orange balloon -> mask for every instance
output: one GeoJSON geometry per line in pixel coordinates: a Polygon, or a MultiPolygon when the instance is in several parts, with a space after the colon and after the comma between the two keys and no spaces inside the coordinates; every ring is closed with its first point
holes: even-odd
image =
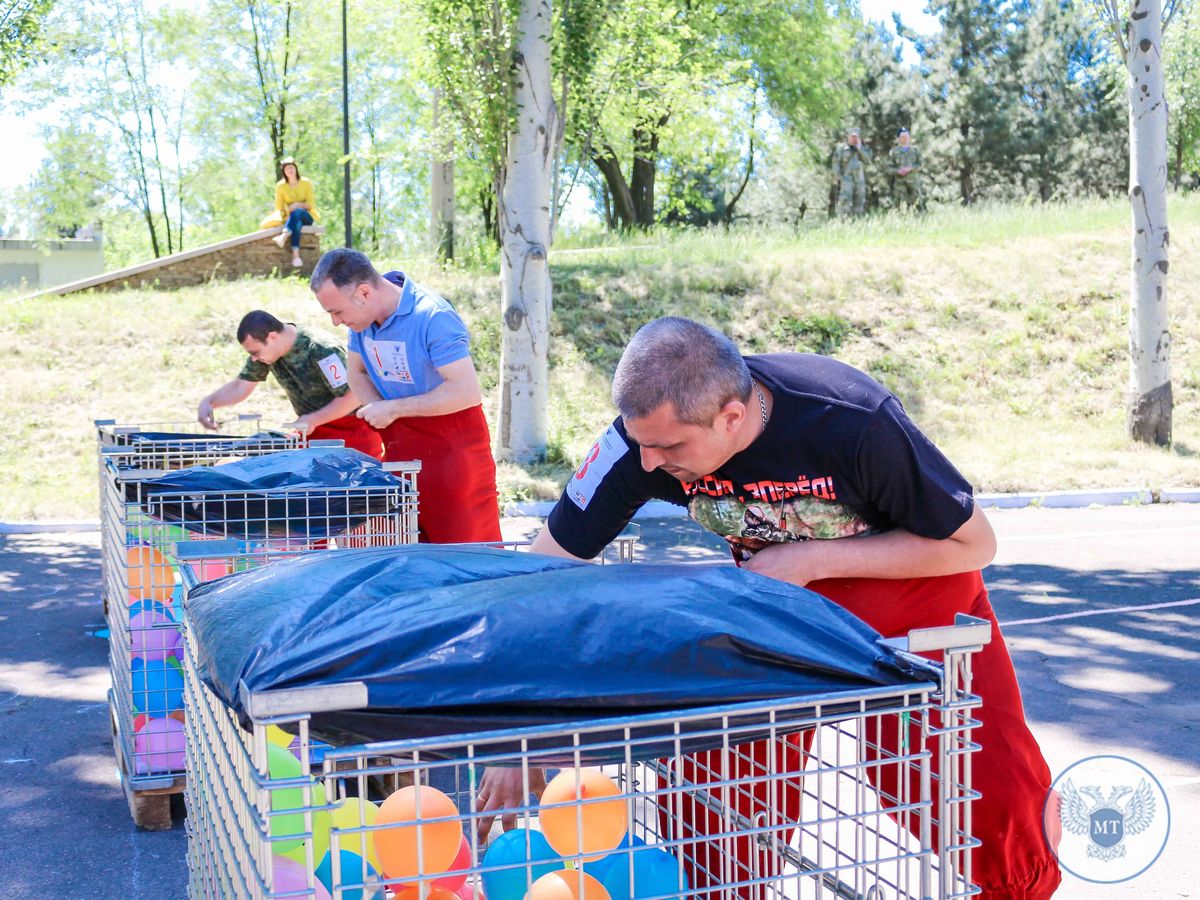
{"type": "MultiPolygon", "coordinates": [[[[443,888],[431,887],[423,900],[462,900],[457,893],[443,888]]],[[[392,900],[421,900],[419,887],[409,886],[397,890],[392,900]]]]}
{"type": "Polygon", "coordinates": [[[152,599],[158,601],[164,601],[170,599],[174,586],[174,569],[157,549],[142,545],[127,547],[127,570],[129,595],[131,600],[152,599]]]}
{"type": "Polygon", "coordinates": [[[447,870],[457,854],[463,838],[462,824],[457,818],[459,812],[453,801],[443,792],[428,786],[407,786],[393,793],[381,804],[375,826],[392,825],[396,826],[372,832],[375,849],[384,873],[390,878],[408,878],[442,873],[447,870]],[[422,850],[418,857],[418,839],[422,850]],[[429,822],[432,818],[445,821],[429,822]]]}
{"type": "Polygon", "coordinates": [[[599,859],[618,846],[626,832],[626,807],[623,799],[597,800],[606,797],[619,797],[620,790],[613,780],[594,768],[561,771],[548,785],[542,795],[539,816],[542,833],[555,851],[567,857],[583,854],[586,861],[599,859]],[[550,809],[545,806],[564,803],[577,804],[550,809]]]}
{"type": "Polygon", "coordinates": [[[525,900],[610,900],[610,895],[606,888],[596,878],[580,869],[566,869],[545,874],[533,883],[525,900]]]}

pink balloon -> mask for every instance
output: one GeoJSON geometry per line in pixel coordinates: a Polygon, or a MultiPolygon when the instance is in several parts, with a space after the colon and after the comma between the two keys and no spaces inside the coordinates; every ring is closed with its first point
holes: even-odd
{"type": "Polygon", "coordinates": [[[469,884],[465,883],[457,889],[457,893],[461,900],[486,900],[481,884],[473,886],[469,884]]]}
{"type": "Polygon", "coordinates": [[[315,900],[331,900],[329,892],[320,881],[301,864],[290,859],[277,854],[272,856],[273,876],[272,893],[283,893],[311,891],[315,900]]]}
{"type": "Polygon", "coordinates": [[[137,774],[149,774],[184,770],[186,766],[186,741],[183,723],[171,718],[152,718],[144,724],[134,737],[134,761],[137,774]]]}
{"type": "Polygon", "coordinates": [[[131,653],[133,657],[148,660],[162,660],[171,655],[179,655],[182,639],[178,624],[169,617],[156,611],[147,610],[138,613],[130,618],[131,640],[131,653]]]}
{"type": "MultiPolygon", "coordinates": [[[[470,848],[464,835],[458,853],[448,868],[448,871],[453,872],[457,870],[467,870],[471,867],[470,848]]],[[[433,880],[433,886],[456,892],[467,880],[467,871],[463,871],[459,874],[455,874],[433,880]]]]}

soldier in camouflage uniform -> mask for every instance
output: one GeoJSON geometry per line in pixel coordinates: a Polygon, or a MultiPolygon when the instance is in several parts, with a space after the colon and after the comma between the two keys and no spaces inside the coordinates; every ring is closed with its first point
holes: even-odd
{"type": "Polygon", "coordinates": [[[839,217],[862,215],[865,211],[866,191],[865,165],[871,161],[871,152],[862,146],[859,129],[853,128],[848,130],[846,142],[839,145],[835,150],[832,163],[834,179],[838,187],[838,204],[837,208],[839,217]]]}
{"type": "Polygon", "coordinates": [[[925,210],[925,201],[921,183],[921,155],[919,150],[910,144],[910,136],[907,129],[901,127],[897,136],[897,143],[889,152],[889,171],[892,181],[893,201],[898,208],[902,200],[909,209],[915,205],[920,212],[925,210]]]}
{"type": "Polygon", "coordinates": [[[348,380],[345,350],[336,340],[315,334],[290,323],[284,323],[265,311],[257,310],[246,315],[238,326],[237,339],[249,355],[238,376],[204,398],[198,407],[198,421],[206,428],[215,429],[214,409],[240,403],[272,372],[287,396],[297,416],[296,427],[306,427],[309,440],[342,439],[346,447],[358,450],[378,459],[382,458],[382,441],[378,432],[354,414],[360,404],[351,391],[348,380]]]}

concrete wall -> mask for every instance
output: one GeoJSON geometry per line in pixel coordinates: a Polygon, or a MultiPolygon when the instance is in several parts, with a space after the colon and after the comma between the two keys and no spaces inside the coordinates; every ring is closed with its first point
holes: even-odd
{"type": "Polygon", "coordinates": [[[300,250],[303,266],[291,267],[291,246],[278,247],[271,238],[278,234],[278,229],[263,230],[179,253],[146,263],[62,285],[44,293],[63,294],[81,290],[120,290],[125,288],[146,286],[169,289],[206,283],[215,279],[232,280],[248,276],[265,277],[295,275],[309,276],[321,252],[319,240],[325,229],[320,226],[305,227],[302,234],[300,250]]]}
{"type": "Polygon", "coordinates": [[[101,240],[12,240],[0,239],[0,289],[35,289],[47,288],[88,278],[102,273],[104,268],[103,247],[101,240]]]}

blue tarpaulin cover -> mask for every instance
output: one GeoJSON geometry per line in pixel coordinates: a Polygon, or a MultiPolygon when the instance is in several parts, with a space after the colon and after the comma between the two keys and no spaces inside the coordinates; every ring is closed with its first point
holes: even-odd
{"type": "Polygon", "coordinates": [[[127,483],[127,498],[142,502],[150,516],[181,524],[191,530],[221,537],[249,539],[280,536],[320,539],[342,534],[362,524],[368,517],[389,514],[400,494],[394,491],[364,489],[398,487],[403,483],[398,477],[384,470],[380,461],[355,450],[336,448],[309,448],[283,451],[214,465],[192,467],[152,479],[127,483]]]}
{"type": "Polygon", "coordinates": [[[248,693],[361,681],[368,685],[368,708],[314,716],[313,729],[335,742],[422,738],[816,694],[826,696],[869,686],[928,683],[931,670],[878,644],[878,634],[856,617],[815,593],[739,569],[677,565],[590,565],[538,555],[489,548],[412,546],[310,554],[200,585],[187,596],[187,617],[202,680],[244,719],[248,693]]]}

